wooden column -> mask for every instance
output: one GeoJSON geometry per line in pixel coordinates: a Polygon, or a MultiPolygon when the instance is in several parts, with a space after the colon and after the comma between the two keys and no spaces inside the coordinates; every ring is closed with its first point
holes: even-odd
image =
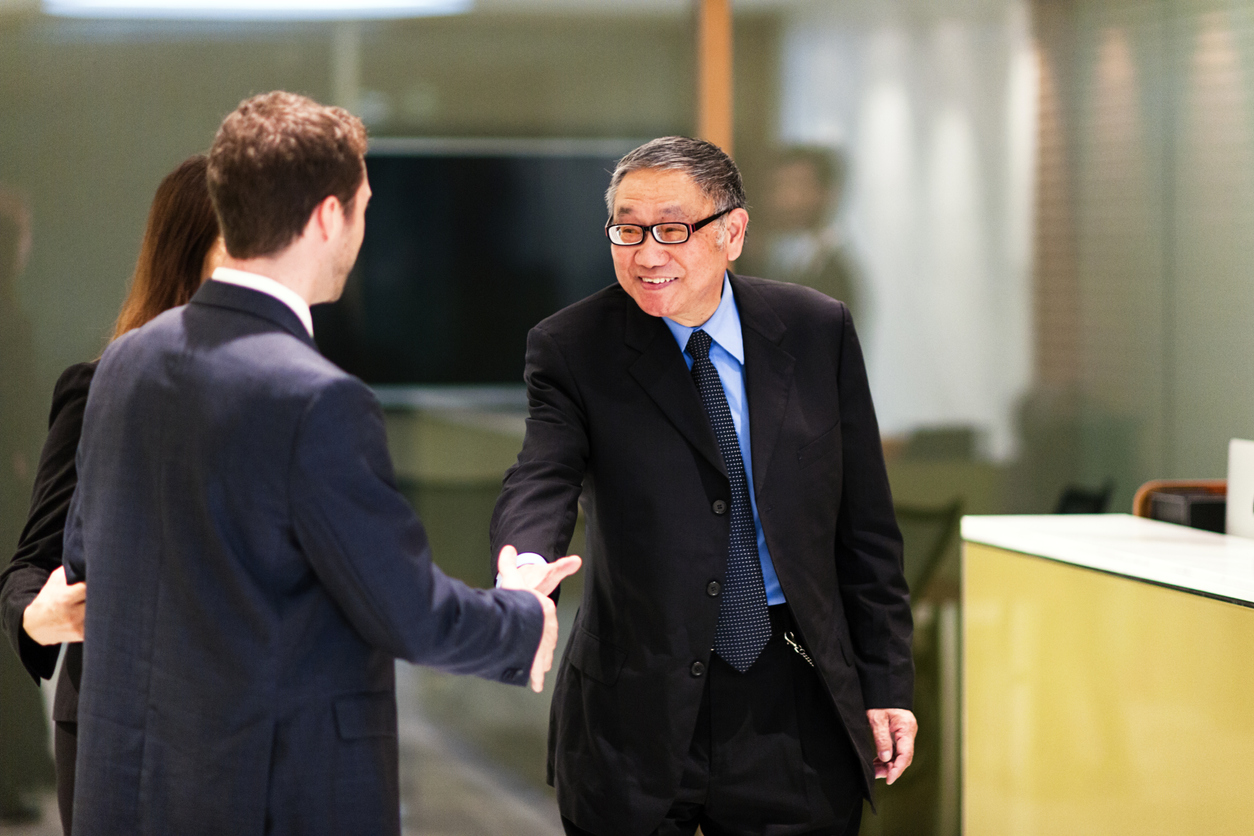
{"type": "Polygon", "coordinates": [[[359,115],[358,111],[361,89],[362,46],[362,24],[357,21],[340,21],[333,24],[331,47],[331,104],[341,107],[359,115]]]}
{"type": "Polygon", "coordinates": [[[697,8],[697,136],[715,144],[732,154],[733,122],[733,37],[731,0],[695,0],[697,8]]]}

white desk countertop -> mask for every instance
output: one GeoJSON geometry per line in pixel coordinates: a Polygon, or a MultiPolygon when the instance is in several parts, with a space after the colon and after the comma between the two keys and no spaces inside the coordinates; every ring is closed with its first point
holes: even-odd
{"type": "Polygon", "coordinates": [[[1094,515],[966,516],[962,521],[963,540],[1177,588],[1254,606],[1254,539],[1234,537],[1123,514],[1094,515]]]}

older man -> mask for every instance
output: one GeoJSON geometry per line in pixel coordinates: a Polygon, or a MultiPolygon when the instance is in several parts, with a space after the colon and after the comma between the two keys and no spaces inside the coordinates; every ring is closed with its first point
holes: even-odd
{"type": "Polygon", "coordinates": [[[854,834],[875,775],[894,780],[911,761],[913,746],[911,622],[897,527],[861,351],[846,306],[808,288],[730,274],[728,268],[742,250],[748,219],[739,171],[726,153],[704,141],[672,136],[641,146],[618,162],[607,195],[609,237],[618,283],[542,321],[530,334],[525,367],[531,407],[523,450],[506,477],[491,529],[494,544],[516,544],[520,562],[556,559],[568,546],[581,497],[589,518],[590,559],[584,597],[558,676],[551,717],[549,769],[568,833],[577,834],[716,834],[854,834]]]}
{"type": "MultiPolygon", "coordinates": [[[[245,101],[221,126],[209,155],[209,187],[229,255],[190,301],[115,341],[105,352],[91,385],[78,458],[79,479],[66,531],[67,578],[88,582],[73,825],[75,834],[379,834],[400,832],[393,657],[539,690],[557,638],[552,602],[532,589],[471,590],[433,567],[424,530],[395,485],[379,405],[367,387],[320,356],[313,341],[309,305],[338,298],[361,245],[370,190],[364,171],[365,129],[350,113],[278,91],[245,101]]],[[[505,565],[506,587],[535,586],[547,593],[578,559],[529,570],[529,584],[505,565]]]]}

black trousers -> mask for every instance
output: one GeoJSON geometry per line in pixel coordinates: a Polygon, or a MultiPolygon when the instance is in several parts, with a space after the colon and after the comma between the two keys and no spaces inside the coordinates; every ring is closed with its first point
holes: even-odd
{"type": "MultiPolygon", "coordinates": [[[[742,674],[712,654],[694,736],[686,757],[679,792],[655,836],[691,836],[699,825],[706,836],[856,836],[860,824],[863,798],[861,766],[831,700],[814,668],[783,639],[786,631],[796,632],[786,605],[771,607],[772,639],[750,669],[742,674]]],[[[567,836],[600,836],[581,829],[563,817],[567,836]]]]}

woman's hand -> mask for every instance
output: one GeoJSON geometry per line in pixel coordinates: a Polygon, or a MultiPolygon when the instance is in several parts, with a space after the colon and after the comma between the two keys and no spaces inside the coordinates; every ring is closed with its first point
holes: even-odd
{"type": "Polygon", "coordinates": [[[23,628],[30,638],[39,644],[45,646],[69,642],[79,642],[83,640],[86,588],[85,583],[67,584],[63,567],[58,567],[50,576],[34,600],[28,605],[23,614],[23,628]]]}

